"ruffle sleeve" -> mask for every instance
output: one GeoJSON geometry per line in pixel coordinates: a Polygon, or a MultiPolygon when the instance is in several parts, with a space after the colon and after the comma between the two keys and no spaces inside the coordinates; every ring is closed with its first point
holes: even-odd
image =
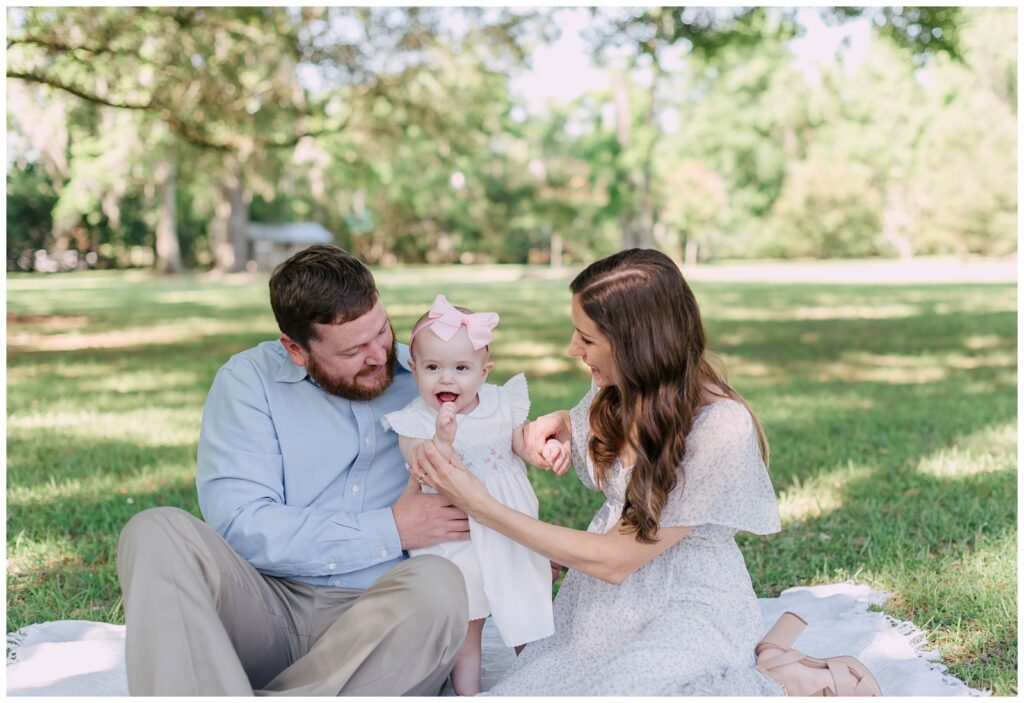
{"type": "Polygon", "coordinates": [[[744,406],[732,400],[723,400],[708,406],[696,420],[690,435],[681,479],[670,494],[659,524],[664,527],[708,525],[712,524],[763,535],[780,531],[778,506],[768,473],[760,453],[753,418],[744,406]]]}
{"type": "Polygon", "coordinates": [[[501,387],[503,395],[511,411],[512,424],[513,428],[518,427],[526,421],[530,408],[530,401],[527,381],[524,373],[518,373],[512,377],[501,387]]]}
{"type": "Polygon", "coordinates": [[[391,429],[401,436],[417,439],[430,439],[435,435],[436,422],[435,418],[429,416],[429,413],[419,398],[418,398],[400,410],[389,413],[381,417],[381,423],[385,429],[391,429]]]}
{"type": "Polygon", "coordinates": [[[571,443],[573,468],[583,484],[591,490],[598,490],[594,478],[594,468],[588,450],[590,435],[589,413],[592,402],[598,390],[598,386],[592,382],[590,390],[570,412],[572,438],[571,443]]]}

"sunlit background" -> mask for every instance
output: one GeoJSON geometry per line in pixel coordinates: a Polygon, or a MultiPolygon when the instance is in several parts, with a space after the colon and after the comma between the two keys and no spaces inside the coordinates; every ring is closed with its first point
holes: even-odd
{"type": "MultiPolygon", "coordinates": [[[[919,627],[950,672],[974,688],[1008,696],[1017,693],[1017,10],[1013,8],[604,8],[596,9],[50,7],[7,10],[7,630],[61,618],[124,622],[115,562],[118,531],[140,509],[170,504],[200,515],[193,480],[202,406],[215,371],[232,355],[278,334],[266,291],[270,268],[310,243],[337,243],[369,262],[400,341],[440,291],[457,304],[499,312],[493,381],[528,373],[532,416],[574,405],[591,383],[585,366],[567,355],[571,277],[587,262],[627,246],[655,246],[677,258],[699,301],[709,341],[765,426],[784,530],[768,537],[738,537],[757,595],[770,598],[793,586],[854,581],[891,594],[883,611],[919,627]]],[[[543,519],[583,529],[601,500],[571,476],[530,471],[543,519]]]]}
{"type": "Polygon", "coordinates": [[[1003,256],[1016,253],[1016,8],[1007,8],[467,8],[37,8],[8,10],[8,270],[56,270],[79,267],[155,267],[159,270],[269,268],[292,246],[332,240],[373,264],[428,262],[573,263],[629,245],[656,246],[689,263],[756,258],[1003,256]]]}

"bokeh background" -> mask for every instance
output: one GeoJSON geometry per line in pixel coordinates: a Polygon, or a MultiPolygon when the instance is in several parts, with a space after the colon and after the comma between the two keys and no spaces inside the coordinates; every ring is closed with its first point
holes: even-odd
{"type": "Polygon", "coordinates": [[[49,8],[8,9],[7,270],[137,267],[243,270],[260,260],[250,223],[315,222],[325,227],[334,241],[369,262],[578,262],[631,245],[656,245],[688,262],[753,257],[909,257],[934,254],[1002,256],[1016,251],[1017,12],[1015,8],[615,8],[542,10],[491,8],[49,8]]]}
{"type": "MultiPolygon", "coordinates": [[[[278,335],[266,292],[273,264],[313,242],[334,242],[370,263],[400,341],[439,292],[460,305],[499,312],[492,381],[527,372],[534,416],[574,405],[590,385],[586,368],[565,354],[570,330],[568,282],[584,264],[627,246],[656,246],[679,261],[700,302],[710,342],[766,427],[783,528],[777,536],[738,537],[758,596],[772,597],[789,587],[852,580],[892,594],[882,609],[897,621],[912,620],[950,671],[973,687],[1006,696],[1017,693],[1017,9],[1004,7],[636,8],[8,8],[7,19],[7,571],[7,630],[58,618],[124,622],[115,564],[119,529],[138,510],[168,504],[199,514],[193,480],[202,406],[216,369],[233,354],[278,335]]],[[[570,476],[530,471],[545,520],[584,529],[601,500],[570,476]]]]}

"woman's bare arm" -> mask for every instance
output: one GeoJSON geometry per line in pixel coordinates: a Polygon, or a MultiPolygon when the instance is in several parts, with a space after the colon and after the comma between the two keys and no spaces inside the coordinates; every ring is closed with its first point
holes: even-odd
{"type": "Polygon", "coordinates": [[[633,532],[624,529],[621,521],[606,534],[596,534],[546,523],[500,504],[490,496],[483,484],[465,469],[456,457],[449,463],[429,442],[418,446],[410,462],[414,471],[425,474],[427,484],[435,488],[477,521],[501,533],[552,560],[613,584],[619,584],[631,574],[685,537],[692,527],[661,528],[656,542],[649,544],[638,542],[633,532]]]}

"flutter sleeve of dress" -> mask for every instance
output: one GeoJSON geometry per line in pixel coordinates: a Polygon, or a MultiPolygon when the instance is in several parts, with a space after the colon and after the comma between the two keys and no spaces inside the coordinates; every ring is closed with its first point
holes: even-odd
{"type": "Polygon", "coordinates": [[[436,426],[436,420],[424,406],[421,399],[417,398],[403,408],[385,415],[381,417],[381,423],[385,429],[391,429],[401,436],[416,439],[430,439],[434,437],[436,426]]]}
{"type": "Polygon", "coordinates": [[[517,428],[525,422],[528,416],[530,408],[530,401],[527,381],[524,373],[518,373],[507,381],[501,388],[505,400],[511,412],[512,428],[517,428]]]}
{"type": "Polygon", "coordinates": [[[571,442],[573,468],[584,485],[591,490],[598,490],[594,477],[594,468],[588,450],[590,435],[589,413],[591,405],[599,389],[597,385],[592,382],[590,390],[570,412],[572,437],[571,442]]]}
{"type": "Polygon", "coordinates": [[[730,399],[713,403],[704,409],[695,421],[689,437],[681,478],[669,496],[659,524],[665,527],[715,525],[762,535],[778,532],[780,528],[778,506],[768,473],[760,452],[756,430],[750,412],[741,404],[730,399]]]}

